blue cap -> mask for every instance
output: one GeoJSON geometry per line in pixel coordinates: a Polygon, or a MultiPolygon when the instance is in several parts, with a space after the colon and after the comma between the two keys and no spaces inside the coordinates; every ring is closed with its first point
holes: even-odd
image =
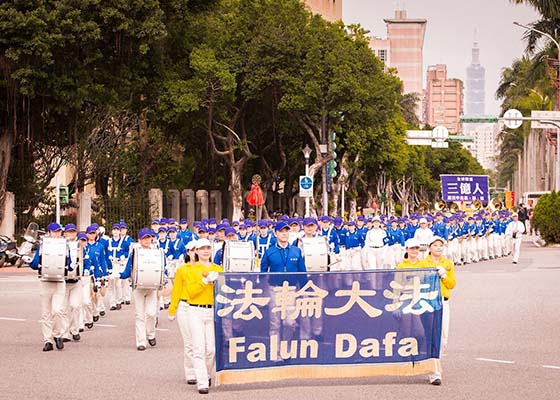
{"type": "Polygon", "coordinates": [[[177,228],[176,226],[172,226],[168,228],[168,232],[177,232],[177,228]]]}
{"type": "Polygon", "coordinates": [[[166,228],[162,226],[159,227],[157,232],[159,233],[160,232],[167,232],[167,228],[166,228]]]}
{"type": "Polygon", "coordinates": [[[154,237],[155,235],[155,233],[151,230],[147,228],[143,228],[141,229],[140,230],[138,236],[139,239],[142,239],[148,236],[154,237]]]}
{"type": "Polygon", "coordinates": [[[71,224],[66,224],[64,228],[64,231],[67,232],[71,231],[75,231],[77,232],[78,230],[76,226],[77,225],[71,224]]]}
{"type": "Polygon", "coordinates": [[[153,219],[151,223],[152,224],[158,224],[158,225],[160,224],[160,220],[158,219],[153,219]]]}
{"type": "Polygon", "coordinates": [[[199,232],[208,232],[208,229],[205,225],[201,224],[200,224],[199,228],[199,232]]]}
{"type": "Polygon", "coordinates": [[[284,221],[280,221],[276,223],[275,227],[275,231],[279,231],[287,228],[288,229],[289,229],[289,225],[284,221]]]}
{"type": "Polygon", "coordinates": [[[99,228],[99,224],[95,223],[93,223],[89,226],[93,226],[96,230],[99,228]]]}
{"type": "Polygon", "coordinates": [[[226,224],[226,222],[229,226],[229,219],[227,218],[223,218],[221,222],[222,224],[226,224]]]}
{"type": "Polygon", "coordinates": [[[124,222],[121,222],[120,224],[120,228],[123,229],[123,228],[128,229],[128,225],[124,222]]]}
{"type": "Polygon", "coordinates": [[[78,232],[77,239],[80,240],[86,240],[87,242],[87,235],[84,233],[80,232],[79,234],[78,232]]]}
{"type": "Polygon", "coordinates": [[[174,224],[176,223],[175,219],[171,218],[169,219],[168,220],[168,224],[174,224]]]}
{"type": "Polygon", "coordinates": [[[185,218],[181,218],[179,222],[180,224],[184,224],[188,223],[187,219],[185,218]]]}
{"type": "Polygon", "coordinates": [[[356,226],[356,223],[354,221],[350,221],[345,224],[348,226],[356,226]]]}
{"type": "Polygon", "coordinates": [[[223,230],[224,230],[228,227],[226,225],[222,224],[218,224],[216,228],[216,231],[223,230]]]}
{"type": "Polygon", "coordinates": [[[304,226],[313,225],[317,225],[317,220],[316,222],[315,218],[310,217],[306,217],[305,219],[304,217],[303,224],[304,226]]]}
{"type": "Polygon", "coordinates": [[[324,222],[330,222],[331,220],[332,219],[328,216],[324,215],[319,218],[319,221],[324,222]]]}
{"type": "Polygon", "coordinates": [[[343,221],[341,217],[335,217],[334,220],[334,225],[337,226],[337,227],[342,225],[343,221]]]}
{"type": "Polygon", "coordinates": [[[268,226],[268,221],[264,220],[259,220],[258,224],[259,228],[267,228],[268,226]]]}
{"type": "Polygon", "coordinates": [[[225,232],[225,236],[232,235],[237,235],[237,233],[234,228],[229,227],[227,228],[226,228],[225,232]]]}
{"type": "Polygon", "coordinates": [[[97,228],[93,225],[91,225],[86,228],[86,233],[96,233],[97,228]]]}
{"type": "Polygon", "coordinates": [[[215,224],[217,223],[216,218],[211,218],[208,220],[208,224],[215,224]]]}
{"type": "Polygon", "coordinates": [[[240,225],[239,221],[233,221],[232,225],[233,227],[238,226],[240,225]]]}
{"type": "Polygon", "coordinates": [[[167,218],[162,217],[161,219],[160,217],[160,224],[163,225],[168,223],[168,222],[167,218]]]}
{"type": "Polygon", "coordinates": [[[358,216],[357,220],[360,221],[364,221],[366,220],[365,216],[359,215],[361,216],[358,216]]]}
{"type": "Polygon", "coordinates": [[[121,225],[122,224],[116,223],[112,225],[112,229],[119,229],[120,231],[121,226],[121,225]]]}
{"type": "Polygon", "coordinates": [[[55,222],[53,222],[49,224],[47,230],[50,231],[57,231],[62,230],[62,229],[61,225],[55,222]]]}
{"type": "Polygon", "coordinates": [[[240,224],[239,227],[240,231],[241,229],[246,230],[247,228],[246,224],[242,223],[244,224],[240,224]]]}

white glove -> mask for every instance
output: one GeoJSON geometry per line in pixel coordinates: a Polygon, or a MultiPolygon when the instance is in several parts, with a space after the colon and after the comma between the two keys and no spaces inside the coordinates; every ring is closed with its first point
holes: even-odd
{"type": "Polygon", "coordinates": [[[447,272],[445,268],[441,266],[437,266],[436,268],[439,276],[441,277],[439,278],[445,279],[447,275],[446,274],[447,272]]]}
{"type": "Polygon", "coordinates": [[[170,321],[174,321],[176,318],[176,316],[174,316],[168,315],[168,320],[170,321]]]}
{"type": "Polygon", "coordinates": [[[213,282],[217,280],[219,276],[219,273],[215,271],[212,271],[208,274],[207,279],[209,282],[213,282]]]}
{"type": "Polygon", "coordinates": [[[22,256],[22,258],[23,262],[28,264],[32,262],[32,258],[29,256],[22,256]]]}
{"type": "Polygon", "coordinates": [[[173,260],[173,256],[172,255],[168,255],[170,256],[167,256],[167,258],[169,261],[173,260]]]}

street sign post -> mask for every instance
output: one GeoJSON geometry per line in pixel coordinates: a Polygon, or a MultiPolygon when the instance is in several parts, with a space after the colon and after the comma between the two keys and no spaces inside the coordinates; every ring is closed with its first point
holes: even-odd
{"type": "Polygon", "coordinates": [[[305,175],[299,177],[299,196],[303,198],[309,198],[313,196],[313,178],[305,175]]]}
{"type": "Polygon", "coordinates": [[[445,202],[460,201],[471,202],[477,200],[487,204],[489,200],[488,181],[488,176],[484,175],[440,175],[442,190],[442,198],[445,202]]]}
{"type": "Polygon", "coordinates": [[[531,118],[537,119],[539,120],[531,120],[531,129],[553,129],[554,127],[549,124],[544,124],[540,121],[545,120],[560,120],[560,111],[543,111],[531,110],[531,118]]]}
{"type": "Polygon", "coordinates": [[[510,129],[516,129],[520,127],[522,125],[523,121],[523,117],[522,113],[518,110],[514,109],[509,109],[504,113],[503,117],[505,126],[510,129]]]}

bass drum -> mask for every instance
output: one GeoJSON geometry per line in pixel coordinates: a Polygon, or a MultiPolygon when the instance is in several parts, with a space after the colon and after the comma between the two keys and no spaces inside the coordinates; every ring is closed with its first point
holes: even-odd
{"type": "Polygon", "coordinates": [[[253,242],[249,242],[233,240],[230,240],[225,242],[223,254],[223,266],[225,272],[251,272],[255,271],[255,251],[253,242]]]}
{"type": "Polygon", "coordinates": [[[324,272],[328,271],[329,261],[329,245],[326,237],[321,236],[310,237],[305,237],[301,238],[302,251],[304,258],[307,271],[314,272],[324,272]]]}
{"type": "Polygon", "coordinates": [[[40,250],[41,250],[41,258],[40,279],[44,281],[63,282],[65,279],[68,257],[68,249],[67,240],[64,238],[47,238],[49,237],[43,239],[40,250]]]}
{"type": "Polygon", "coordinates": [[[158,290],[162,289],[164,281],[164,270],[165,260],[163,252],[161,249],[145,249],[141,248],[134,250],[133,261],[132,288],[137,289],[149,289],[158,290]]]}

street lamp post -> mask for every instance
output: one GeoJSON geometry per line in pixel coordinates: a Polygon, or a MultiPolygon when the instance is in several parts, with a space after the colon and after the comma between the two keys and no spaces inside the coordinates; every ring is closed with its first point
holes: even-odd
{"type": "MultiPolygon", "coordinates": [[[[302,151],[304,155],[305,161],[305,175],[309,177],[309,161],[312,150],[306,143],[305,147],[302,151]]],[[[309,197],[305,197],[305,217],[309,217],[310,215],[310,201],[309,197]]]]}
{"type": "MultiPolygon", "coordinates": [[[[556,89],[556,96],[555,111],[560,111],[560,45],[558,41],[548,33],[539,30],[519,23],[517,22],[513,22],[515,25],[531,31],[536,32],[546,37],[554,43],[557,47],[558,53],[557,66],[556,70],[557,74],[556,78],[557,82],[555,83],[556,89]]],[[[560,192],[560,128],[557,127],[556,135],[557,141],[556,146],[555,175],[555,190],[560,192]]]]}

